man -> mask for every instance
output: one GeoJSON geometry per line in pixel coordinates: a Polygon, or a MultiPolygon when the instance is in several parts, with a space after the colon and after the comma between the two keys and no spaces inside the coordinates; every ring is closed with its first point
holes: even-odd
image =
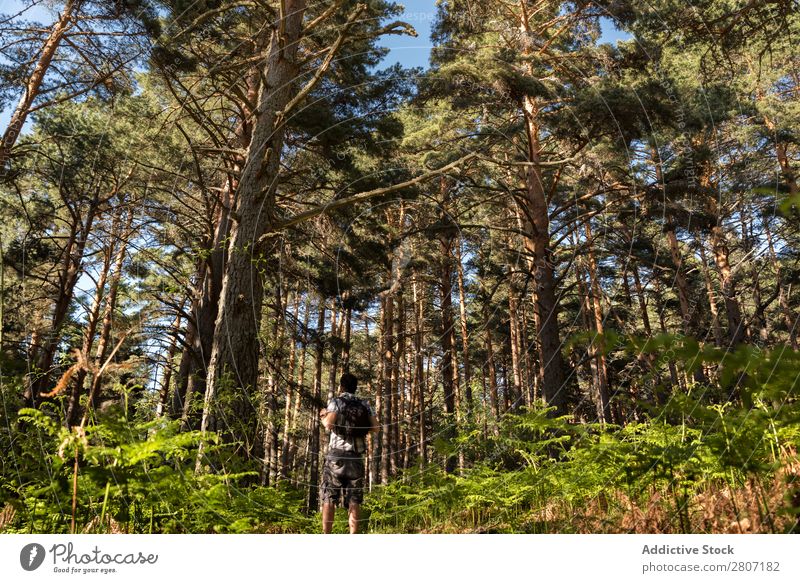
{"type": "Polygon", "coordinates": [[[323,533],[329,534],[332,529],[336,507],[343,493],[344,504],[348,509],[350,534],[357,534],[360,506],[363,500],[364,474],[364,466],[363,455],[366,451],[366,435],[379,429],[378,420],[373,409],[368,402],[355,397],[357,378],[349,373],[344,373],[340,380],[340,395],[331,400],[327,408],[320,411],[323,426],[330,432],[329,448],[323,468],[321,495],[323,503],[322,516],[323,533]]]}

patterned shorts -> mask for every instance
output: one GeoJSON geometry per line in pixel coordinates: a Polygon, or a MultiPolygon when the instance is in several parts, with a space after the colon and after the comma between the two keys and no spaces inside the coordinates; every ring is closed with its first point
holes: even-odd
{"type": "Polygon", "coordinates": [[[364,459],[359,455],[351,452],[335,451],[330,451],[326,456],[323,468],[321,494],[323,503],[333,503],[338,505],[343,494],[344,505],[348,507],[350,503],[360,504],[363,500],[364,476],[364,459]]]}

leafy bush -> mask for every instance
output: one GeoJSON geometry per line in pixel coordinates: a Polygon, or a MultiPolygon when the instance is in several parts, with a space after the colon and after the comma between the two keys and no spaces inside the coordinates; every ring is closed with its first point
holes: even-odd
{"type": "Polygon", "coordinates": [[[253,473],[195,473],[199,445],[203,442],[207,455],[214,455],[224,448],[197,432],[179,432],[178,423],[159,420],[142,423],[130,423],[124,417],[106,416],[102,421],[85,429],[70,431],[60,426],[43,410],[21,409],[18,418],[18,431],[36,437],[23,440],[18,446],[26,467],[38,467],[39,471],[15,483],[4,475],[2,504],[12,506],[15,518],[4,528],[5,532],[37,532],[60,533],[71,531],[73,495],[75,502],[76,532],[180,533],[293,532],[310,530],[310,519],[302,514],[303,498],[298,491],[251,486],[253,473]]]}
{"type": "MultiPolygon", "coordinates": [[[[716,532],[731,527],[735,532],[758,531],[782,532],[796,529],[800,486],[800,464],[795,453],[800,441],[800,355],[786,348],[765,352],[747,346],[731,353],[698,345],[692,339],[664,337],[643,343],[632,342],[628,349],[661,354],[661,358],[682,359],[689,371],[700,365],[716,368],[717,382],[706,386],[694,385],[688,393],[674,393],[662,408],[651,407],[649,420],[620,427],[571,423],[568,417],[553,417],[550,409],[535,407],[505,418],[497,436],[487,436],[474,465],[457,475],[446,475],[434,466],[377,489],[367,500],[372,528],[379,531],[419,531],[582,532],[599,530],[613,532],[716,532]],[[720,394],[739,394],[741,403],[719,399],[720,394]]],[[[474,450],[477,435],[467,434],[460,440],[474,450]]]]}

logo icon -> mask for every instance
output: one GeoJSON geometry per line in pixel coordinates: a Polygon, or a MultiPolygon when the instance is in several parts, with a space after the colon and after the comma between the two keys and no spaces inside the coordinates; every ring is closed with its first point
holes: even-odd
{"type": "Polygon", "coordinates": [[[43,546],[37,543],[32,543],[24,546],[20,553],[20,563],[23,569],[27,571],[33,571],[40,567],[45,558],[45,550],[43,546]]]}

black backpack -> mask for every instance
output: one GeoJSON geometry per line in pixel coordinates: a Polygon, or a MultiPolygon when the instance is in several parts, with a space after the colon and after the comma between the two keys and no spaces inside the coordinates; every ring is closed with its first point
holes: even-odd
{"type": "Polygon", "coordinates": [[[337,416],[337,421],[334,431],[341,437],[350,442],[357,438],[363,438],[368,434],[371,428],[371,416],[370,411],[363,401],[354,396],[348,396],[338,397],[343,403],[343,407],[339,412],[337,416]]]}

